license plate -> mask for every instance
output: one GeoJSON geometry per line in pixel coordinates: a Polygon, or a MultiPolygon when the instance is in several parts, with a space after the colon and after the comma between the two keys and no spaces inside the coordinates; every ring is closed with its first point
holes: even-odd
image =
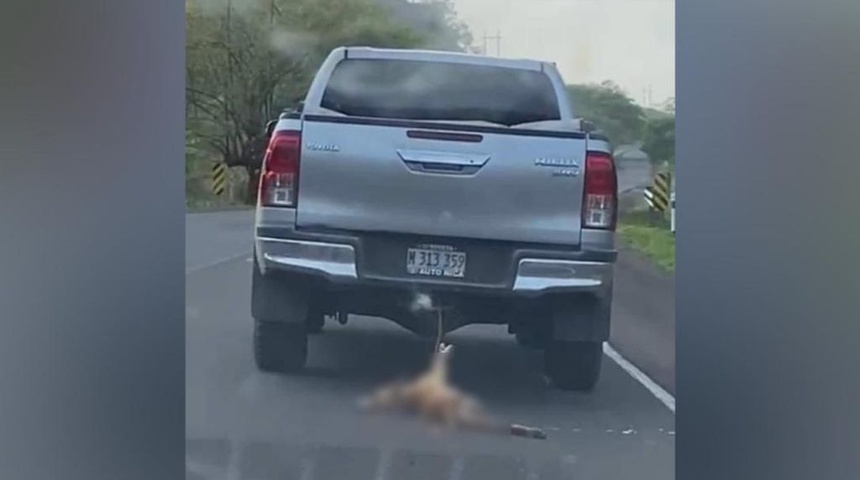
{"type": "Polygon", "coordinates": [[[443,277],[463,278],[466,266],[466,253],[457,251],[451,247],[443,246],[421,246],[407,249],[406,269],[409,274],[416,275],[443,277]]]}

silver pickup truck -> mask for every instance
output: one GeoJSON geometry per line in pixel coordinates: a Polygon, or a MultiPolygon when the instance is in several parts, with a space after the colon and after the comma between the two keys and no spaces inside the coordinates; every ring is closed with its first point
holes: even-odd
{"type": "Polygon", "coordinates": [[[417,293],[427,294],[443,312],[446,332],[471,324],[505,324],[521,345],[543,351],[546,374],[559,388],[590,391],[599,379],[603,342],[608,339],[612,296],[618,182],[607,139],[586,131],[572,113],[562,78],[553,64],[455,53],[351,47],[332,50],[314,78],[300,111],[283,114],[274,126],[263,162],[256,213],[252,301],[255,361],[263,372],[292,372],[306,364],[309,334],[320,333],[327,316],[345,321],[349,314],[387,318],[420,335],[436,335],[436,313],[411,308],[417,293]]]}

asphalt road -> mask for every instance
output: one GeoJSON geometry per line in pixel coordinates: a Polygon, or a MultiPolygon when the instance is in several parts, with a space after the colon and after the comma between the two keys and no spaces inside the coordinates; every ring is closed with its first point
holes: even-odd
{"type": "MultiPolygon", "coordinates": [[[[538,354],[520,349],[501,326],[471,326],[456,332],[449,338],[455,346],[453,382],[483,400],[492,413],[514,422],[545,427],[550,437],[545,441],[435,432],[410,419],[363,415],[355,409],[355,399],[390,378],[422,370],[432,346],[384,320],[361,317],[351,318],[347,326],[327,325],[324,334],[312,337],[308,372],[292,377],[261,374],[255,369],[251,354],[250,267],[252,212],[242,211],[187,215],[186,237],[186,462],[188,479],[323,479],[342,480],[377,479],[407,480],[434,479],[674,479],[674,414],[646,388],[610,358],[605,358],[602,380],[591,395],[562,392],[544,386],[538,354]]],[[[674,301],[671,281],[634,256],[624,254],[618,265],[612,343],[623,356],[671,392],[674,388],[674,301]]]]}

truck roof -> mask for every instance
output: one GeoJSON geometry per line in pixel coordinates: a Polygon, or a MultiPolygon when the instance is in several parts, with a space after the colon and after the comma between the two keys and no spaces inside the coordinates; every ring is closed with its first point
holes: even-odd
{"type": "Polygon", "coordinates": [[[475,54],[457,52],[415,49],[390,49],[358,46],[356,47],[340,47],[347,58],[390,59],[462,63],[474,65],[490,66],[537,71],[543,71],[545,62],[532,59],[521,59],[504,58],[475,54]]]}

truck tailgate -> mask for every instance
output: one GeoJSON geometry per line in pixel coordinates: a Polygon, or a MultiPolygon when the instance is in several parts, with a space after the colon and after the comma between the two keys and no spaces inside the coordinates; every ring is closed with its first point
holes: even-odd
{"type": "Polygon", "coordinates": [[[586,146],[584,135],[574,132],[551,132],[504,128],[468,128],[425,122],[418,123],[319,115],[306,117],[303,123],[301,163],[299,180],[297,224],[300,228],[321,227],[354,231],[390,232],[522,242],[578,245],[580,240],[583,169],[586,146]]]}

